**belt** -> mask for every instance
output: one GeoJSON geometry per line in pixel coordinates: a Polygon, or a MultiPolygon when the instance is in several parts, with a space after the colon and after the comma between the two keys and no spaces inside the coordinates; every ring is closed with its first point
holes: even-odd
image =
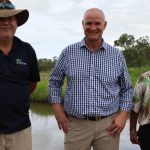
{"type": "Polygon", "coordinates": [[[88,115],[84,116],[82,117],[84,118],[79,118],[76,116],[68,115],[71,117],[73,117],[79,119],[88,120],[93,121],[97,121],[108,117],[109,116],[111,115],[105,116],[86,116],[88,115]]]}
{"type": "Polygon", "coordinates": [[[82,119],[86,120],[97,121],[105,118],[109,116],[84,116],[84,118],[82,119]]]}

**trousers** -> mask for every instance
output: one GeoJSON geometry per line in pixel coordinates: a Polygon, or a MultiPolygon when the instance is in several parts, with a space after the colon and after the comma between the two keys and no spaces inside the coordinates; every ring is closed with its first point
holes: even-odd
{"type": "Polygon", "coordinates": [[[83,119],[79,119],[74,117],[69,117],[70,121],[68,128],[68,132],[69,133],[65,134],[64,145],[64,149],[67,150],[90,150],[92,146],[94,150],[111,150],[111,149],[115,150],[119,150],[119,142],[120,136],[115,137],[110,136],[106,130],[111,124],[112,122],[112,116],[111,116],[95,121],[87,120],[83,119]]]}
{"type": "Polygon", "coordinates": [[[31,127],[30,127],[28,128],[27,128],[18,132],[17,132],[10,134],[0,134],[0,150],[32,150],[32,144],[31,131],[31,127]]]}
{"type": "Polygon", "coordinates": [[[141,150],[150,150],[150,143],[149,145],[150,141],[149,139],[150,135],[150,124],[145,125],[141,126],[142,125],[139,126],[138,135],[139,140],[140,144],[141,150]]]}

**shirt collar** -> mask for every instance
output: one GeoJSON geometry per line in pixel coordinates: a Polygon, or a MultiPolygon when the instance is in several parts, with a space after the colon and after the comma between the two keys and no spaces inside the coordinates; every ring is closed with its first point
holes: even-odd
{"type": "MultiPolygon", "coordinates": [[[[107,44],[104,40],[103,38],[102,47],[98,50],[107,50],[107,44]]],[[[85,38],[83,38],[80,42],[80,48],[85,47],[86,47],[85,38]]]]}

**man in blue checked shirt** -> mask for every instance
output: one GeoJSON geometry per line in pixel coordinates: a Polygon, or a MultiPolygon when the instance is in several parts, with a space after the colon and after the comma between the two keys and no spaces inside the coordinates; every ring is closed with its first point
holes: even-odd
{"type": "Polygon", "coordinates": [[[65,139],[64,144],[65,150],[90,150],[92,146],[94,150],[111,150],[109,149],[118,150],[119,148],[119,136],[125,125],[128,114],[132,107],[132,88],[125,60],[122,52],[106,43],[102,37],[103,31],[105,30],[107,23],[105,19],[105,16],[102,10],[95,8],[91,8],[85,12],[82,23],[85,35],[84,39],[80,42],[70,45],[63,50],[51,75],[49,82],[49,101],[52,105],[59,128],[63,130],[65,134],[65,139]],[[67,87],[64,102],[61,98],[61,89],[65,76],[67,79],[67,87]]]}

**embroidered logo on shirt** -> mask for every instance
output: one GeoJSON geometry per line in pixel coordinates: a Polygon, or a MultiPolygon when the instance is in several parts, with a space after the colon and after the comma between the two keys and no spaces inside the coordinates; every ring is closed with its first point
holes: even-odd
{"type": "Polygon", "coordinates": [[[22,60],[18,58],[17,60],[16,58],[16,64],[22,65],[26,65],[28,64],[22,61],[22,60]]]}

